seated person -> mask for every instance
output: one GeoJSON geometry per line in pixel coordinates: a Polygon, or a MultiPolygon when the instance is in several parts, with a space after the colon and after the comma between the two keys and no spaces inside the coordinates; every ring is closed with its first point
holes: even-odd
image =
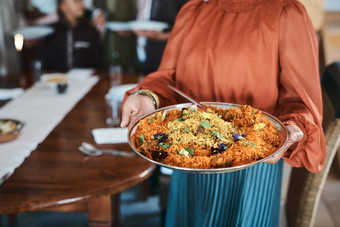
{"type": "MultiPolygon", "coordinates": [[[[59,17],[57,11],[57,0],[24,0],[23,5],[23,10],[25,17],[26,23],[33,25],[44,25],[54,23],[58,21],[59,17]]],[[[104,32],[106,20],[104,12],[100,9],[95,7],[92,0],[84,0],[84,4],[86,9],[85,13],[88,18],[100,33],[104,32]]]]}
{"type": "Polygon", "coordinates": [[[85,10],[82,0],[58,0],[58,8],[59,20],[54,24],[52,24],[55,30],[54,34],[47,36],[42,45],[42,58],[45,71],[46,70],[67,70],[71,68],[93,68],[98,69],[101,65],[101,49],[98,32],[84,16],[85,10]]]}

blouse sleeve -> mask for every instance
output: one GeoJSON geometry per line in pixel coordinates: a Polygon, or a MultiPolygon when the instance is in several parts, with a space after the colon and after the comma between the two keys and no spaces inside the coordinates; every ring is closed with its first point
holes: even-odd
{"type": "Polygon", "coordinates": [[[191,0],[182,7],[176,18],[174,26],[172,30],[165,49],[163,54],[161,63],[157,71],[146,76],[142,83],[134,89],[127,91],[126,96],[130,95],[134,92],[141,89],[149,89],[156,93],[159,97],[160,102],[160,106],[164,106],[171,105],[176,103],[176,96],[172,90],[167,87],[168,84],[173,85],[175,84],[175,76],[177,61],[181,48],[183,38],[185,37],[188,28],[189,28],[195,14],[195,10],[201,2],[200,0],[191,0]]]}
{"type": "Polygon", "coordinates": [[[308,170],[315,173],[321,171],[325,160],[326,152],[325,141],[322,126],[322,98],[319,78],[318,59],[318,46],[315,32],[308,16],[303,6],[298,1],[287,1],[287,6],[283,8],[280,21],[279,48],[280,77],[279,80],[280,87],[279,104],[279,119],[286,123],[295,124],[304,132],[304,138],[299,142],[295,148],[287,151],[283,157],[289,164],[295,167],[304,167],[308,170]]]}

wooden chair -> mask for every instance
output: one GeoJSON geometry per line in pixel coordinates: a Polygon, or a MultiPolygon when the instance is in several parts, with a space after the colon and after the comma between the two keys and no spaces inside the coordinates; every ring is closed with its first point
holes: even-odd
{"type": "MultiPolygon", "coordinates": [[[[331,102],[337,118],[340,118],[340,61],[327,65],[325,68],[322,79],[322,85],[324,88],[331,102]]],[[[340,179],[340,152],[338,152],[335,157],[332,168],[334,168],[337,175],[340,179]]]]}
{"type": "Polygon", "coordinates": [[[291,174],[288,190],[286,204],[286,213],[288,226],[293,227],[312,227],[314,224],[316,213],[320,200],[321,193],[324,187],[334,156],[340,145],[340,119],[335,118],[333,107],[326,94],[323,91],[324,111],[324,117],[323,128],[325,133],[327,153],[324,168],[320,173],[316,174],[308,172],[305,168],[293,168],[291,174]]]}

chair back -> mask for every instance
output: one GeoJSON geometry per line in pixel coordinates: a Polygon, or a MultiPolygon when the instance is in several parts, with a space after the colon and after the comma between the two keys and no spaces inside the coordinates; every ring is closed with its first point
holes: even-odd
{"type": "Polygon", "coordinates": [[[332,105],[326,93],[323,90],[323,102],[324,106],[323,111],[324,118],[323,127],[325,134],[327,155],[326,156],[325,164],[321,172],[316,174],[309,172],[304,168],[293,168],[291,174],[288,190],[286,204],[286,213],[288,226],[293,227],[312,227],[314,224],[316,213],[320,200],[321,193],[324,187],[334,156],[340,145],[340,119],[335,118],[332,105]]]}
{"type": "Polygon", "coordinates": [[[334,62],[326,67],[322,79],[322,85],[324,88],[333,106],[335,113],[336,116],[340,118],[340,62],[334,62]]]}

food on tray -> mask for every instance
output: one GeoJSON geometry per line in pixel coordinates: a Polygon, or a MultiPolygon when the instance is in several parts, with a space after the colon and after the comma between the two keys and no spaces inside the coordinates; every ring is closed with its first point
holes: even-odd
{"type": "Polygon", "coordinates": [[[46,78],[46,80],[44,81],[51,83],[66,83],[67,81],[67,77],[63,76],[53,76],[46,78]]]}
{"type": "Polygon", "coordinates": [[[0,134],[4,134],[13,132],[17,127],[17,123],[13,121],[9,120],[0,120],[0,134]]]}
{"type": "Polygon", "coordinates": [[[138,152],[150,159],[169,165],[179,167],[201,169],[221,168],[237,166],[251,163],[264,158],[270,155],[276,151],[280,145],[280,139],[278,130],[270,120],[259,110],[255,109],[248,105],[241,106],[236,108],[224,109],[211,106],[205,111],[193,105],[193,106],[181,110],[175,109],[159,112],[152,116],[140,120],[139,124],[133,136],[133,142],[138,152]]]}

